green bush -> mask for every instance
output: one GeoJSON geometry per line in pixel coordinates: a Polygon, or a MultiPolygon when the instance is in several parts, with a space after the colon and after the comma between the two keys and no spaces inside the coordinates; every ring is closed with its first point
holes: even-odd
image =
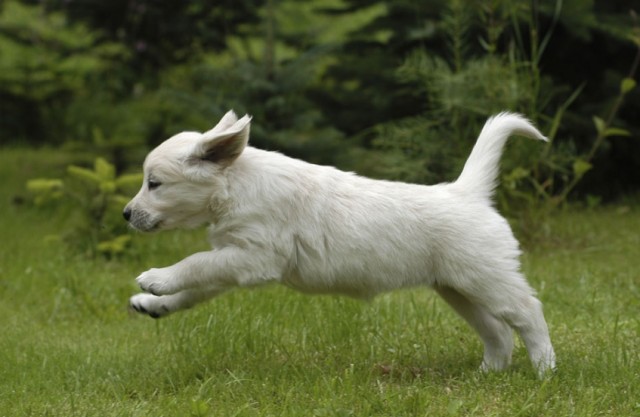
{"type": "Polygon", "coordinates": [[[82,250],[89,255],[101,254],[111,256],[122,254],[126,249],[131,239],[121,213],[124,206],[129,200],[128,194],[142,183],[142,174],[131,174],[116,176],[115,167],[103,158],[97,158],[92,169],[71,165],[67,167],[67,175],[65,179],[38,178],[27,181],[27,189],[33,196],[35,205],[52,204],[56,206],[64,206],[71,212],[69,229],[58,237],[76,249],[82,250]]]}

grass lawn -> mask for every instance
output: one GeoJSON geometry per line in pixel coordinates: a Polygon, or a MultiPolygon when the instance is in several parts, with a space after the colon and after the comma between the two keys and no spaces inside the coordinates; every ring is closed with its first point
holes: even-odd
{"type": "Polygon", "coordinates": [[[522,344],[518,343],[511,371],[486,375],[477,371],[483,347],[475,334],[428,289],[395,292],[366,303],[340,297],[306,296],[281,287],[231,292],[197,308],[158,320],[129,313],[126,299],[137,291],[134,278],[149,267],[168,265],[195,251],[206,249],[205,231],[169,232],[152,236],[135,235],[136,254],[113,260],[91,259],[74,254],[43,237],[60,232],[65,220],[55,212],[15,201],[28,178],[60,174],[68,157],[57,151],[0,150],[0,416],[543,416],[640,416],[640,207],[633,204],[559,213],[551,221],[548,241],[531,250],[523,257],[524,271],[542,299],[558,358],[558,373],[543,382],[537,379],[522,344]]]}

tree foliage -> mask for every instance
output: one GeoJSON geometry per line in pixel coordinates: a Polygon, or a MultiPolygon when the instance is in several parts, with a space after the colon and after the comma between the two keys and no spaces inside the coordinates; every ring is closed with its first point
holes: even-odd
{"type": "Polygon", "coordinates": [[[372,176],[428,183],[455,179],[486,116],[501,110],[523,111],[554,139],[550,148],[515,140],[505,162],[505,204],[512,204],[520,192],[535,199],[571,192],[612,197],[638,189],[637,171],[640,166],[637,113],[640,102],[633,69],[638,40],[634,1],[566,0],[524,2],[512,0],[395,1],[361,0],[238,0],[185,2],[68,0],[28,1],[6,0],[0,13],[0,134],[3,141],[66,144],[108,155],[120,171],[141,158],[145,150],[179,130],[206,129],[229,108],[255,115],[252,144],[320,163],[333,164],[372,176]]]}
{"type": "Polygon", "coordinates": [[[42,141],[62,141],[65,137],[65,126],[63,122],[67,107],[76,99],[88,94],[93,85],[100,82],[113,67],[114,61],[126,58],[126,51],[120,44],[113,42],[98,42],[99,35],[93,30],[83,25],[70,23],[63,13],[44,13],[41,7],[10,1],[4,4],[0,18],[0,109],[3,115],[0,124],[0,134],[4,137],[15,137],[35,142],[42,141]]]}

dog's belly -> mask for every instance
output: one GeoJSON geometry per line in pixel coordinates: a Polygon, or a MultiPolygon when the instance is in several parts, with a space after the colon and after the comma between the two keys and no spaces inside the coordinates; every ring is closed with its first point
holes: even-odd
{"type": "Polygon", "coordinates": [[[369,299],[378,294],[398,289],[423,285],[430,286],[436,281],[435,276],[425,269],[409,272],[404,268],[394,268],[390,266],[382,268],[379,262],[364,268],[356,264],[349,266],[343,270],[327,269],[296,268],[281,279],[283,284],[304,293],[317,294],[338,294],[361,299],[369,299]]]}
{"type": "Polygon", "coordinates": [[[338,294],[360,299],[368,299],[376,295],[376,292],[371,293],[370,289],[358,287],[349,283],[337,282],[328,283],[320,280],[303,280],[296,276],[291,276],[283,280],[283,284],[291,288],[306,294],[338,294]]]}

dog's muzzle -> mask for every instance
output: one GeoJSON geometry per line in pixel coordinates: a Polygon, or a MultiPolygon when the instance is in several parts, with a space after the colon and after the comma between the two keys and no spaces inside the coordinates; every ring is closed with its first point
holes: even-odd
{"type": "Polygon", "coordinates": [[[155,231],[159,229],[161,223],[158,219],[154,218],[147,212],[138,210],[134,210],[126,206],[123,211],[123,215],[124,219],[128,222],[131,227],[139,231],[146,232],[150,232],[155,231]]]}

